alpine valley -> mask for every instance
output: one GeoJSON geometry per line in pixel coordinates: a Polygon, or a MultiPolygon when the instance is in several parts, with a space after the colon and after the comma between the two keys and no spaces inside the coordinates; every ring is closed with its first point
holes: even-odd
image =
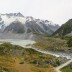
{"type": "Polygon", "coordinates": [[[34,18],[30,16],[25,16],[19,12],[19,13],[0,14],[0,72],[72,72],[72,19],[68,20],[65,24],[62,24],[62,26],[57,25],[59,24],[55,24],[52,22],[47,20],[37,19],[34,18]]]}

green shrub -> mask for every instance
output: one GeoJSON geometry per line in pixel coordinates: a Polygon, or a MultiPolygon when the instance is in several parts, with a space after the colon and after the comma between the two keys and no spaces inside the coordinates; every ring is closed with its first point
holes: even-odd
{"type": "Polygon", "coordinates": [[[20,62],[19,64],[24,64],[24,62],[20,62]]]}
{"type": "Polygon", "coordinates": [[[72,47],[72,37],[70,39],[69,37],[68,43],[67,41],[68,47],[72,47]]]}

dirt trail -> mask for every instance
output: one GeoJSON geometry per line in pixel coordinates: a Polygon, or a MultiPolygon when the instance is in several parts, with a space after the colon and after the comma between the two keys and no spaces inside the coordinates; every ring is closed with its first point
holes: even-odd
{"type": "Polygon", "coordinates": [[[66,66],[70,64],[72,61],[72,59],[63,64],[57,67],[56,66],[56,71],[58,72],[62,72],[59,70],[66,66]]]}

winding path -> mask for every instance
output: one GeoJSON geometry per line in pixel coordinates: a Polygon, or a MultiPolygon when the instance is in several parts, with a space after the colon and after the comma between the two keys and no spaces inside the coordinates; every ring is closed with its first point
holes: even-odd
{"type": "Polygon", "coordinates": [[[72,61],[72,59],[63,64],[57,67],[56,66],[56,71],[58,72],[62,72],[59,70],[66,66],[70,64],[72,61]]]}

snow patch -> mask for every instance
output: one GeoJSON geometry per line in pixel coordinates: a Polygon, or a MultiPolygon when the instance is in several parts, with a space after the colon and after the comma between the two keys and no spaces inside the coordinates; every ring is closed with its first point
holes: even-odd
{"type": "Polygon", "coordinates": [[[6,15],[2,15],[1,17],[4,22],[5,25],[7,26],[12,22],[16,20],[17,20],[23,23],[24,25],[26,21],[26,18],[24,17],[19,17],[11,16],[9,19],[6,15]]]}

